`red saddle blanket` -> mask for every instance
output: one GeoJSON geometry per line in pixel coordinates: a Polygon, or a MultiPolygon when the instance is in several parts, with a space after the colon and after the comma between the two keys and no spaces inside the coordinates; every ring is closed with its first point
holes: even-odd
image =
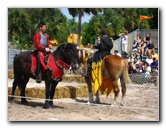
{"type": "MultiPolygon", "coordinates": [[[[54,58],[53,54],[49,54],[48,56],[48,60],[46,66],[47,64],[47,67],[51,70],[52,74],[52,78],[56,80],[61,78],[64,73],[64,69],[67,70],[71,67],[70,66],[64,62],[59,59],[55,61],[54,58]]],[[[37,64],[36,57],[34,54],[31,54],[31,71],[36,77],[36,68],[37,64]]]]}

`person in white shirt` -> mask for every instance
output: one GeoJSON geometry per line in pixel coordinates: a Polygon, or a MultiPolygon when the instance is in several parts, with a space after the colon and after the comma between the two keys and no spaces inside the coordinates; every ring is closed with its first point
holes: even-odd
{"type": "Polygon", "coordinates": [[[118,50],[114,50],[114,55],[117,55],[121,57],[121,55],[122,54],[118,53],[118,50]]]}
{"type": "Polygon", "coordinates": [[[121,37],[122,45],[122,51],[126,52],[127,54],[128,52],[128,37],[126,33],[124,33],[124,35],[123,33],[121,37]]]}
{"type": "Polygon", "coordinates": [[[150,53],[145,61],[146,61],[150,66],[153,61],[152,54],[151,55],[150,53]]]}

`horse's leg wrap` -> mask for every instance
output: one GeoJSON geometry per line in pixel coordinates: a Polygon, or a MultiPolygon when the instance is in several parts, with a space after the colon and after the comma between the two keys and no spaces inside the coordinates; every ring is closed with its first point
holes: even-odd
{"type": "Polygon", "coordinates": [[[93,99],[93,92],[90,92],[89,95],[89,99],[88,103],[93,103],[94,102],[93,99]]]}
{"type": "Polygon", "coordinates": [[[96,94],[96,103],[100,103],[99,90],[98,90],[96,94]]]}

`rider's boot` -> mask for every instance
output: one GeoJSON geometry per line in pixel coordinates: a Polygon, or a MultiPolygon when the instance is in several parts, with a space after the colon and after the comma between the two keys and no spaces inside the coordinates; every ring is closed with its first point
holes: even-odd
{"type": "Polygon", "coordinates": [[[36,68],[36,81],[37,83],[41,83],[42,82],[42,78],[41,67],[40,60],[38,55],[36,51],[35,50],[36,54],[36,59],[37,63],[36,68]]]}
{"type": "Polygon", "coordinates": [[[41,83],[42,81],[42,75],[40,71],[38,75],[37,73],[36,81],[37,83],[41,83]]]}

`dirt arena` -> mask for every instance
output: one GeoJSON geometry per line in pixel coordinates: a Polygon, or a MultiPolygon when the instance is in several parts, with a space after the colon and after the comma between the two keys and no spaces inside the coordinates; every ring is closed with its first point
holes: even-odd
{"type": "MultiPolygon", "coordinates": [[[[61,99],[54,99],[54,108],[50,109],[47,110],[43,109],[44,99],[32,99],[27,101],[29,101],[29,105],[27,106],[20,104],[20,100],[16,100],[16,101],[17,102],[13,103],[8,102],[8,120],[11,121],[159,121],[159,90],[157,86],[151,85],[128,85],[127,87],[126,102],[125,106],[112,106],[111,104],[113,101],[113,96],[112,92],[107,98],[104,94],[100,96],[101,104],[87,104],[88,98],[89,97],[78,97],[74,99],[69,98],[61,99]]],[[[118,100],[118,102],[120,102],[121,96],[121,92],[120,92],[118,100]]]]}

